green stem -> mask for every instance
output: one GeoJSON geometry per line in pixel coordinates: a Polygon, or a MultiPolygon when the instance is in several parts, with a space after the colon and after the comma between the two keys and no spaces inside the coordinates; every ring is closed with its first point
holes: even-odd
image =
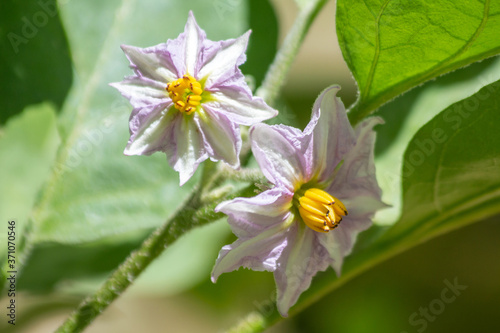
{"type": "MultiPolygon", "coordinates": [[[[94,294],[86,298],[64,323],[60,326],[56,332],[61,333],[70,333],[81,332],[87,326],[101,313],[106,309],[108,305],[127,289],[138,276],[147,268],[150,263],[162,253],[164,249],[182,235],[191,229],[219,219],[223,217],[223,213],[215,213],[214,209],[221,200],[202,206],[200,199],[200,192],[196,188],[177,213],[163,225],[152,233],[143,243],[138,250],[134,251],[112,274],[94,294]]],[[[223,199],[230,199],[239,196],[249,196],[254,194],[255,187],[252,185],[239,191],[223,199]]]]}
{"type": "Polygon", "coordinates": [[[304,38],[312,23],[324,5],[326,4],[327,0],[311,0],[304,5],[297,17],[292,28],[284,40],[283,44],[270,67],[260,88],[257,90],[256,95],[261,97],[270,105],[274,105],[275,101],[286,78],[286,76],[298,52],[304,38]]]}
{"type": "Polygon", "coordinates": [[[267,183],[268,181],[264,176],[261,170],[256,168],[256,169],[249,168],[245,169],[235,170],[224,165],[222,169],[224,172],[225,179],[230,180],[241,182],[250,183],[267,183]]]}
{"type": "Polygon", "coordinates": [[[7,279],[10,274],[6,272],[12,271],[16,271],[16,275],[19,276],[23,269],[25,263],[29,257],[33,248],[33,243],[31,240],[32,231],[33,227],[33,221],[30,217],[26,223],[25,227],[19,231],[19,227],[17,225],[15,230],[16,234],[16,239],[20,240],[15,242],[17,244],[15,253],[11,254],[14,256],[15,263],[12,268],[9,263],[8,259],[10,259],[7,252],[2,259],[3,266],[1,267],[0,274],[1,283],[0,284],[0,291],[4,292],[8,287],[7,279]]]}

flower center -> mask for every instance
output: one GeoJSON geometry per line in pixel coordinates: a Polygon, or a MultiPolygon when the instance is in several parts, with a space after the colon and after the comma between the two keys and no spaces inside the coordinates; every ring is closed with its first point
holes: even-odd
{"type": "Polygon", "coordinates": [[[305,192],[299,199],[299,213],[306,225],[315,231],[326,233],[335,228],[339,225],[342,219],[342,216],[346,216],[348,213],[345,206],[341,201],[324,191],[317,188],[312,188],[305,191],[305,192]]]}
{"type": "Polygon", "coordinates": [[[169,95],[173,102],[176,109],[189,115],[193,113],[201,103],[203,90],[200,83],[193,77],[187,74],[180,78],[166,85],[166,90],[168,91],[169,95]]]}

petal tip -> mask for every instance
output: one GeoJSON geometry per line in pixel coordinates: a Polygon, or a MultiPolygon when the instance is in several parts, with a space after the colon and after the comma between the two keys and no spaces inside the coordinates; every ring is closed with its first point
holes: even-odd
{"type": "Polygon", "coordinates": [[[123,154],[126,156],[131,156],[138,155],[136,151],[135,153],[131,148],[132,142],[130,142],[126,147],[124,150],[123,154]]]}

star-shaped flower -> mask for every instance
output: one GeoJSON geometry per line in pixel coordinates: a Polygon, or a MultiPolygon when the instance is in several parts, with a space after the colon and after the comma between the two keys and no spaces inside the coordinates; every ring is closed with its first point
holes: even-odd
{"type": "Polygon", "coordinates": [[[130,62],[134,75],[127,77],[121,82],[111,84],[116,88],[129,100],[133,107],[129,125],[131,135],[125,151],[125,155],[149,155],[157,151],[162,151],[166,153],[169,163],[180,175],[181,186],[193,175],[200,163],[208,158],[215,161],[221,160],[236,168],[240,166],[239,157],[241,142],[239,125],[251,125],[276,116],[278,112],[271,108],[261,99],[253,96],[238,67],[246,60],[245,52],[250,31],[238,38],[216,42],[208,40],[204,31],[198,26],[191,11],[185,29],[177,38],[152,47],[144,48],[122,45],[122,48],[130,62]]]}
{"type": "Polygon", "coordinates": [[[371,219],[377,210],[386,206],[381,200],[381,191],[375,178],[374,153],[375,133],[372,128],[383,121],[379,118],[368,118],[353,129],[348,120],[344,106],[336,94],[340,87],[334,86],[325,90],[318,98],[313,108],[312,119],[304,131],[282,125],[273,126],[258,124],[251,129],[252,150],[261,170],[274,187],[250,198],[239,198],[221,203],[216,209],[228,215],[228,220],[233,232],[238,238],[235,242],[222,248],[212,273],[214,283],[220,274],[244,267],[259,271],[273,271],[277,287],[277,303],[279,312],[285,317],[290,307],[295,303],[302,292],[308,288],[314,275],[319,271],[325,271],[330,265],[339,274],[345,256],[351,252],[358,233],[372,225],[371,219]]]}

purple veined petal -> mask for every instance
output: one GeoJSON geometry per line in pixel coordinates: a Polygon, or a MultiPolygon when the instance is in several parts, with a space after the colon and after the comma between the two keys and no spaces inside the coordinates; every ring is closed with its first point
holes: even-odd
{"type": "Polygon", "coordinates": [[[265,230],[254,237],[237,239],[234,243],[224,246],[220,252],[212,272],[212,282],[216,282],[217,278],[223,273],[234,271],[240,267],[249,268],[256,271],[275,271],[277,267],[277,261],[283,251],[288,245],[287,231],[293,221],[293,218],[289,223],[279,224],[265,230]]]}
{"type": "Polygon", "coordinates": [[[284,223],[290,215],[290,209],[292,205],[293,194],[287,188],[276,187],[263,192],[254,197],[246,198],[238,198],[220,203],[215,209],[216,212],[222,212],[228,216],[228,222],[234,234],[239,237],[246,238],[256,236],[265,230],[278,224],[284,223]]]}
{"type": "Polygon", "coordinates": [[[323,91],[316,100],[313,109],[312,117],[310,122],[304,131],[305,135],[312,134],[310,150],[307,154],[307,159],[311,159],[311,164],[315,166],[314,174],[311,176],[321,181],[325,181],[332,176],[336,166],[355,143],[355,138],[354,131],[348,120],[344,105],[336,95],[340,88],[339,86],[331,86],[323,91]]]}
{"type": "Polygon", "coordinates": [[[344,218],[340,225],[332,231],[326,234],[318,235],[318,241],[327,252],[328,256],[331,260],[331,265],[339,277],[340,275],[344,257],[348,255],[351,252],[357,236],[359,232],[365,229],[372,223],[369,219],[368,226],[359,230],[356,228],[362,225],[361,221],[354,221],[344,218]]]}
{"type": "Polygon", "coordinates": [[[166,41],[166,49],[177,71],[177,75],[176,79],[186,74],[189,74],[196,77],[196,73],[203,47],[203,44],[206,38],[206,34],[198,25],[191,10],[188,15],[188,19],[183,32],[175,39],[166,41]]]}
{"type": "Polygon", "coordinates": [[[208,106],[203,106],[206,117],[195,115],[194,119],[197,123],[204,139],[205,149],[211,159],[215,161],[222,160],[234,168],[239,168],[240,164],[239,156],[242,144],[239,126],[233,122],[230,121],[223,113],[213,110],[208,106]]]}
{"type": "Polygon", "coordinates": [[[190,10],[188,20],[185,27],[185,40],[184,51],[185,56],[186,72],[191,75],[195,75],[196,66],[198,62],[200,51],[202,48],[203,42],[206,38],[206,34],[198,25],[192,12],[190,10]]]}
{"type": "Polygon", "coordinates": [[[129,124],[131,136],[124,152],[125,155],[150,155],[157,151],[164,151],[165,146],[168,141],[168,137],[177,122],[178,112],[172,108],[169,109],[170,103],[147,106],[133,109],[129,124]]]}
{"type": "Polygon", "coordinates": [[[227,78],[233,76],[234,72],[239,72],[238,66],[242,64],[246,59],[245,52],[248,42],[250,31],[249,31],[238,38],[219,42],[219,46],[217,52],[211,51],[210,53],[211,57],[205,58],[197,74],[198,80],[206,77],[205,88],[208,90],[224,81],[227,78]]]}
{"type": "Polygon", "coordinates": [[[181,186],[191,178],[200,163],[209,157],[204,148],[202,136],[195,122],[189,117],[184,116],[179,112],[176,113],[181,114],[172,130],[168,144],[165,150],[169,163],[175,171],[179,172],[181,186]]]}
{"type": "Polygon", "coordinates": [[[281,255],[278,261],[279,268],[274,273],[277,289],[277,304],[278,310],[283,317],[287,317],[289,308],[294,305],[303,291],[309,288],[313,277],[319,271],[323,271],[327,269],[331,262],[331,258],[325,248],[319,243],[318,238],[323,235],[314,231],[300,223],[295,223],[289,231],[287,236],[289,243],[287,247],[281,255]]]}
{"type": "MultiPolygon", "coordinates": [[[[376,117],[371,117],[360,123],[356,128],[355,134],[357,139],[356,144],[344,157],[343,163],[338,170],[333,181],[328,188],[327,191],[342,200],[348,199],[352,198],[354,202],[362,202],[357,198],[364,197],[372,197],[379,201],[381,198],[381,191],[376,179],[374,159],[374,147],[376,135],[373,129],[374,126],[383,123],[383,119],[376,117]]],[[[387,205],[380,203],[385,207],[387,205]]],[[[346,206],[348,211],[350,207],[346,206]]],[[[383,208],[379,206],[377,209],[383,208]]]]}
{"type": "Polygon", "coordinates": [[[390,206],[382,202],[380,197],[372,194],[370,195],[366,195],[352,196],[352,193],[348,193],[349,197],[344,197],[343,193],[340,199],[340,196],[339,198],[346,207],[348,207],[348,217],[353,219],[368,218],[373,217],[374,213],[379,210],[390,206]]]}
{"type": "Polygon", "coordinates": [[[130,62],[131,67],[138,76],[143,76],[159,82],[164,82],[166,87],[167,83],[177,79],[177,75],[175,72],[175,67],[169,60],[165,44],[161,44],[156,46],[147,48],[142,48],[125,45],[120,46],[126,55],[130,62]]]}
{"type": "Polygon", "coordinates": [[[251,92],[244,89],[239,89],[220,87],[218,92],[212,92],[212,97],[216,100],[206,103],[210,106],[224,111],[229,119],[239,124],[245,125],[249,126],[274,117],[278,114],[278,111],[270,107],[259,97],[252,97],[251,92]]]}
{"type": "Polygon", "coordinates": [[[128,99],[135,108],[150,105],[155,105],[163,103],[167,103],[170,99],[167,94],[162,83],[144,77],[134,76],[130,76],[119,82],[111,83],[110,85],[118,90],[124,97],[128,99]]]}
{"type": "Polygon", "coordinates": [[[250,139],[252,143],[252,151],[265,177],[274,184],[284,186],[293,193],[304,181],[304,177],[303,173],[305,162],[304,157],[301,153],[301,147],[294,146],[287,138],[283,136],[280,128],[276,129],[275,126],[271,126],[264,124],[255,124],[250,131],[250,139]]]}

